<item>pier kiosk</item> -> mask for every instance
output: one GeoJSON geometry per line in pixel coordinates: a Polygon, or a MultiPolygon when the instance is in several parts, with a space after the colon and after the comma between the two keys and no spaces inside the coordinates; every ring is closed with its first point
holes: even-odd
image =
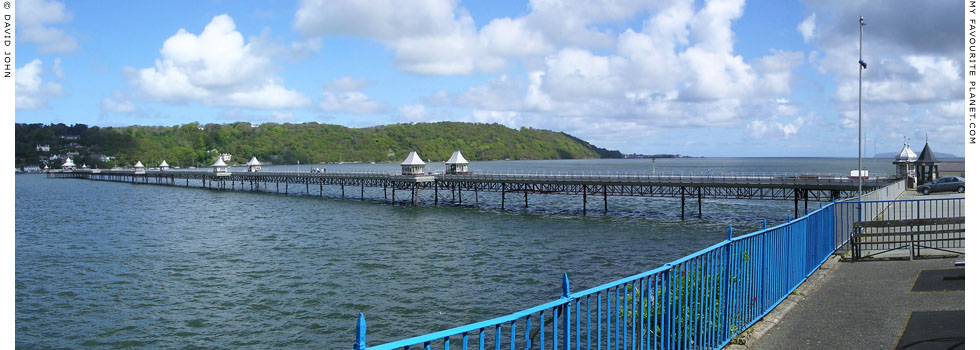
{"type": "Polygon", "coordinates": [[[900,178],[906,179],[906,189],[912,189],[916,188],[915,169],[914,163],[919,158],[910,148],[906,142],[902,149],[895,157],[893,163],[896,167],[896,175],[900,178]]]}
{"type": "Polygon", "coordinates": [[[215,176],[230,176],[229,168],[227,164],[219,157],[217,161],[212,165],[215,176]]]}
{"type": "Polygon", "coordinates": [[[145,174],[145,166],[140,162],[142,161],[138,161],[134,166],[134,174],[145,174]]]}
{"type": "Polygon", "coordinates": [[[402,175],[410,175],[415,176],[424,175],[424,171],[426,163],[422,161],[415,151],[411,151],[405,160],[401,164],[402,175]]]}
{"type": "Polygon", "coordinates": [[[164,160],[159,166],[159,168],[162,172],[163,171],[169,170],[170,167],[168,163],[164,160]]]}
{"type": "Polygon", "coordinates": [[[926,140],[925,146],[919,154],[919,158],[914,162],[916,169],[916,178],[918,184],[923,184],[935,180],[938,176],[938,163],[940,163],[935,157],[926,140]]]}
{"type": "Polygon", "coordinates": [[[468,174],[468,161],[464,158],[459,150],[456,150],[452,155],[450,159],[445,163],[445,174],[468,174]]]}
{"type": "Polygon", "coordinates": [[[248,172],[256,172],[260,170],[261,170],[261,164],[257,159],[256,157],[252,157],[250,161],[247,164],[248,168],[248,172]]]}
{"type": "Polygon", "coordinates": [[[61,167],[63,171],[70,171],[75,170],[76,166],[70,157],[69,156],[61,167]]]}

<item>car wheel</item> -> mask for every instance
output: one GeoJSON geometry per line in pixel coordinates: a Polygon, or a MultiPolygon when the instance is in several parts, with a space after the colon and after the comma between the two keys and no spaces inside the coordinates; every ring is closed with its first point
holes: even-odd
{"type": "Polygon", "coordinates": [[[965,191],[965,187],[963,186],[961,186],[957,188],[957,192],[960,193],[964,193],[965,191]]]}
{"type": "Polygon", "coordinates": [[[928,188],[924,188],[922,191],[923,195],[928,195],[930,193],[930,189],[928,188]]]}

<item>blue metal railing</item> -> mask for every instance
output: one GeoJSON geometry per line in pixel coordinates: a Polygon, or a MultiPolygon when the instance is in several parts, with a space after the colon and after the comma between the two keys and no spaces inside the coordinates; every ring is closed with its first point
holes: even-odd
{"type": "Polygon", "coordinates": [[[359,315],[354,350],[425,349],[440,345],[445,349],[467,349],[472,346],[514,349],[719,349],[781,302],[826,260],[836,249],[834,216],[836,203],[831,203],[796,220],[738,237],[732,237],[730,227],[728,239],[656,269],[571,294],[567,274],[563,280],[563,294],[557,300],[501,317],[368,348],[366,344],[366,324],[363,314],[359,315]]]}

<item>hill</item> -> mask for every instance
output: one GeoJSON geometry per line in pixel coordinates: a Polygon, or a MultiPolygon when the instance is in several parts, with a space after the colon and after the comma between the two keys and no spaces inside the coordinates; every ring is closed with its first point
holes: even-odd
{"type": "Polygon", "coordinates": [[[616,158],[623,158],[620,152],[607,150],[565,133],[531,128],[512,129],[499,124],[447,122],[385,125],[366,128],[348,128],[344,126],[314,123],[288,124],[269,123],[258,125],[242,122],[227,124],[203,124],[193,123],[168,127],[158,126],[102,127],[80,124],[15,124],[15,155],[17,167],[47,163],[50,167],[61,166],[63,156],[70,155],[75,163],[101,167],[131,166],[138,160],[152,167],[165,160],[172,166],[210,166],[221,152],[233,155],[231,163],[244,163],[254,156],[264,163],[283,164],[335,162],[382,162],[401,161],[409,151],[416,150],[424,160],[443,161],[459,148],[469,160],[616,158]],[[46,151],[38,145],[51,147],[46,151]]]}

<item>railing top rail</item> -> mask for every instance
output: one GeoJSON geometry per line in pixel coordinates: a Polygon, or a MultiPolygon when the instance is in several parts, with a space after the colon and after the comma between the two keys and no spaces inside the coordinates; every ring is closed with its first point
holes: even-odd
{"type": "Polygon", "coordinates": [[[375,350],[383,350],[398,349],[418,344],[444,339],[451,336],[464,333],[468,333],[482,329],[489,328],[512,321],[565,304],[573,298],[561,298],[556,300],[510,314],[487,320],[445,330],[418,336],[389,343],[368,347],[368,349],[375,350]]]}

